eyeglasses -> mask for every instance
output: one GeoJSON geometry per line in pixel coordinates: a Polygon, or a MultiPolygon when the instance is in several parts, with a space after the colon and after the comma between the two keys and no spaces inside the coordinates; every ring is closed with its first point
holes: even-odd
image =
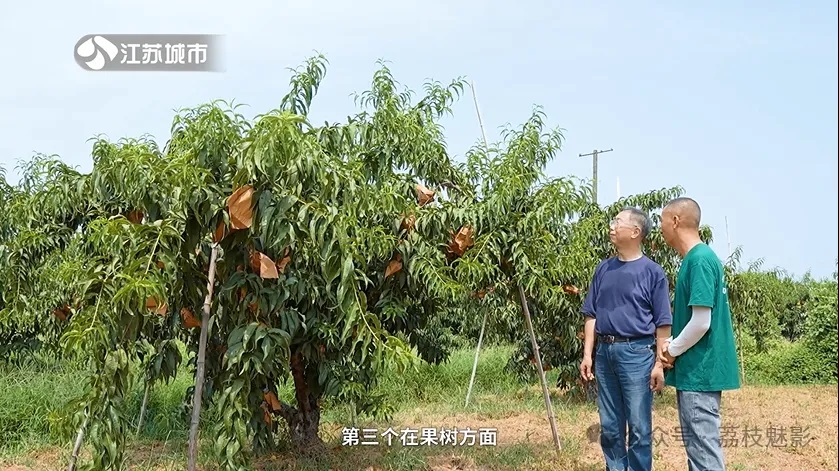
{"type": "Polygon", "coordinates": [[[616,227],[622,225],[628,227],[640,227],[636,224],[631,222],[628,222],[618,218],[614,218],[609,222],[610,227],[616,227]]]}

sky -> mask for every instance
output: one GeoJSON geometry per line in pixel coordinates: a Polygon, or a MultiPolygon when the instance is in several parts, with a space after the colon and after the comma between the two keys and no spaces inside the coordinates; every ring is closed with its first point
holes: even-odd
{"type": "MultiPolygon", "coordinates": [[[[649,1],[521,1],[515,8],[510,1],[279,1],[159,0],[107,2],[79,1],[50,3],[5,2],[0,20],[0,64],[0,162],[11,181],[17,181],[16,163],[37,153],[56,154],[83,172],[91,171],[91,137],[103,134],[112,139],[150,134],[163,146],[176,110],[220,99],[248,105],[241,111],[249,117],[275,109],[288,89],[289,70],[319,52],[330,62],[311,114],[313,123],[342,121],[357,111],[351,94],[368,90],[379,59],[384,59],[399,83],[419,93],[428,78],[445,83],[460,77],[473,81],[488,139],[498,141],[502,127],[521,125],[539,105],[550,127],[564,129],[565,146],[546,170],[549,175],[591,178],[591,160],[578,154],[613,148],[599,159],[599,200],[603,205],[615,201],[619,178],[621,196],[679,185],[702,206],[703,219],[715,232],[714,249],[721,258],[727,257],[726,219],[731,247],[742,246],[744,263],[763,258],[765,268],[780,267],[795,275],[831,276],[837,259],[837,18],[836,1],[653,2],[649,1]],[[224,72],[90,72],[74,62],[73,49],[79,37],[94,33],[211,33],[224,35],[224,72]]],[[[471,94],[465,94],[443,122],[450,153],[460,159],[481,135],[471,94]]]]}

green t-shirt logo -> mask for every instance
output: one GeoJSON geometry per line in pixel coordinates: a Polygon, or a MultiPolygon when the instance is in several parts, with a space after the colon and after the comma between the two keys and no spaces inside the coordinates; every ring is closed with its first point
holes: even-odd
{"type": "Polygon", "coordinates": [[[676,281],[674,297],[672,334],[674,338],[680,334],[692,316],[692,306],[703,306],[711,308],[711,325],[705,335],[692,347],[676,358],[673,368],[665,371],[665,383],[679,390],[692,391],[717,391],[738,389],[740,385],[739,369],[726,285],[722,263],[710,247],[701,242],[689,251],[682,262],[676,281]]]}

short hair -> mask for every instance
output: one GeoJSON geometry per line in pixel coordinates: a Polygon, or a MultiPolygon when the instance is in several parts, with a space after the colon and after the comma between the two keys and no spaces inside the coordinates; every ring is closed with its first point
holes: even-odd
{"type": "Polygon", "coordinates": [[[620,212],[626,211],[630,213],[630,218],[641,230],[641,239],[644,240],[652,232],[652,221],[646,212],[634,207],[624,207],[620,212]]]}
{"type": "Polygon", "coordinates": [[[695,224],[694,228],[698,229],[701,222],[701,209],[698,203],[694,199],[687,197],[677,197],[669,202],[664,208],[671,207],[676,210],[679,215],[689,224],[695,224]]]}

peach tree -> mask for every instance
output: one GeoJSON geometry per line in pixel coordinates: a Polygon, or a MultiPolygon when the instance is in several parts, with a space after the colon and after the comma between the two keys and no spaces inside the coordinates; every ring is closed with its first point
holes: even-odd
{"type": "Polygon", "coordinates": [[[227,339],[223,361],[219,364],[217,407],[222,417],[214,434],[216,451],[235,468],[253,436],[255,447],[271,447],[275,434],[274,420],[281,417],[293,444],[299,451],[320,450],[321,440],[318,434],[322,402],[328,399],[354,404],[360,413],[387,414],[384,399],[374,394],[377,377],[386,367],[410,365],[414,346],[425,360],[438,361],[444,356],[430,328],[430,320],[449,299],[457,296],[458,286],[446,276],[439,247],[449,240],[447,219],[454,206],[428,187],[457,187],[464,182],[462,174],[448,158],[437,120],[460,90],[460,81],[446,87],[430,83],[425,98],[412,105],[385,67],[375,74],[372,89],[358,97],[365,110],[343,123],[313,128],[305,118],[323,71],[320,61],[311,61],[306,71],[296,75],[280,109],[259,118],[237,143],[236,172],[231,178],[244,205],[245,222],[231,209],[209,224],[216,225],[224,254],[219,265],[219,300],[231,306],[215,323],[220,338],[227,339]],[[294,396],[289,402],[280,400],[278,386],[287,382],[293,386],[294,396]]]}
{"type": "Polygon", "coordinates": [[[226,469],[244,469],[251,452],[271,447],[279,434],[278,418],[298,451],[319,450],[320,410],[325,399],[354,403],[362,413],[388,413],[382,398],[371,393],[384,366],[408,366],[415,358],[412,347],[427,361],[444,360],[447,351],[430,319],[464,291],[449,275],[443,248],[452,242],[450,230],[458,204],[452,195],[470,186],[464,171],[449,160],[438,121],[462,86],[458,80],[446,87],[428,83],[425,97],[413,105],[384,67],[374,76],[372,89],[358,98],[366,109],[343,123],[315,127],[307,120],[310,106],[324,73],[324,60],[315,58],[293,76],[291,90],[278,109],[252,120],[214,103],[178,113],[173,123],[171,140],[162,148],[148,138],[93,142],[93,171],[84,175],[53,157],[39,156],[25,169],[22,184],[5,192],[1,267],[4,334],[20,326],[87,364],[88,376],[83,396],[71,399],[55,419],[56,429],[76,438],[71,469],[84,439],[94,447],[88,469],[121,469],[130,416],[125,400],[138,379],[134,366],[140,362],[145,383],[172,378],[181,360],[175,342],[186,342],[196,377],[193,390],[189,469],[195,466],[195,443],[202,404],[212,408],[215,423],[206,424],[216,454],[226,469]],[[293,384],[294,397],[281,401],[278,389],[285,381],[293,384]]]}
{"type": "MultiPolygon", "coordinates": [[[[175,218],[143,222],[136,208],[174,187],[166,179],[184,181],[186,169],[177,169],[177,162],[167,162],[153,144],[143,140],[127,140],[115,145],[100,140],[93,145],[94,169],[90,174],[82,174],[53,157],[40,155],[23,167],[22,179],[5,209],[12,230],[4,234],[2,243],[3,309],[0,313],[4,328],[29,325],[47,350],[60,348],[68,360],[83,362],[88,371],[85,393],[58,408],[69,415],[53,417],[56,428],[67,433],[80,429],[71,464],[72,468],[85,432],[96,449],[89,467],[96,469],[117,469],[120,465],[128,420],[125,400],[133,381],[132,361],[143,353],[142,344],[155,344],[165,349],[167,339],[177,338],[180,322],[154,303],[155,295],[170,287],[177,295],[183,291],[174,288],[194,275],[174,270],[174,263],[188,264],[178,256],[183,230],[175,218]]],[[[173,377],[179,358],[167,361],[158,368],[161,377],[173,377]]],[[[184,208],[188,200],[169,194],[165,205],[184,208]]]]}

